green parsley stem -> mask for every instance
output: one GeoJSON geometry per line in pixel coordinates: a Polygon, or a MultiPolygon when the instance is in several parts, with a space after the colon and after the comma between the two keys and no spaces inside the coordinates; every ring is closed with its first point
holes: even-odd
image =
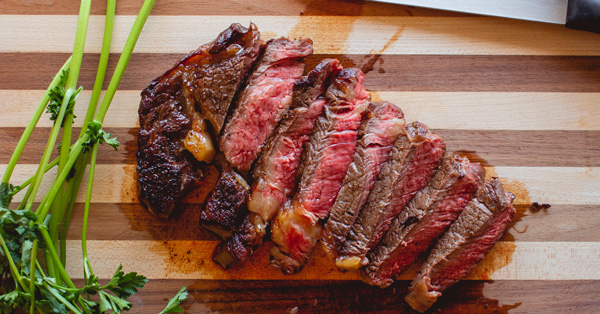
{"type": "Polygon", "coordinates": [[[102,123],[108,110],[126,68],[143,27],[156,0],[145,0],[135,21],[124,47],[114,72],[95,119],[101,123],[102,123]]]}
{"type": "MultiPolygon", "coordinates": [[[[22,183],[21,185],[14,187],[13,192],[13,194],[17,194],[19,192],[29,185],[34,180],[35,176],[32,176],[22,183]]],[[[49,163],[46,168],[44,172],[45,173],[49,171],[51,169],[58,164],[59,159],[57,157],[56,159],[49,163]]],[[[23,199],[27,199],[29,196],[28,192],[23,199]]]]}
{"type": "Polygon", "coordinates": [[[40,234],[41,234],[45,241],[47,246],[46,249],[46,253],[50,255],[53,261],[55,266],[58,270],[58,274],[63,278],[65,283],[71,288],[77,288],[74,284],[67,273],[64,267],[61,263],[55,248],[54,247],[51,242],[51,239],[46,226],[44,225],[39,225],[40,234]]]}
{"type": "Polygon", "coordinates": [[[30,314],[34,314],[35,312],[35,271],[36,271],[35,267],[37,259],[37,258],[38,239],[34,240],[31,254],[30,273],[30,287],[29,291],[31,300],[30,310],[30,314]]]}
{"type": "Polygon", "coordinates": [[[9,262],[9,266],[14,279],[16,284],[21,286],[26,293],[28,291],[28,287],[24,284],[23,279],[18,270],[7,246],[4,239],[3,235],[1,235],[5,232],[0,228],[0,244],[2,247],[7,260],[9,262]]]}
{"type": "MultiPolygon", "coordinates": [[[[101,92],[105,78],[109,57],[114,23],[116,0],[108,0],[107,3],[106,15],[104,33],[102,46],[98,68],[92,94],[86,115],[83,124],[85,127],[88,122],[92,122],[95,115],[101,92]]],[[[85,128],[82,128],[80,135],[81,137],[85,131],[85,128]]]]}
{"type": "Polygon", "coordinates": [[[87,267],[84,276],[86,278],[90,275],[94,274],[88,257],[87,246],[87,228],[88,224],[89,214],[93,184],[95,173],[95,169],[98,151],[98,143],[94,143],[94,145],[92,149],[92,153],[90,165],[89,176],[84,209],[82,229],[82,255],[85,264],[83,268],[87,267]]]}
{"type": "Polygon", "coordinates": [[[2,183],[8,184],[13,171],[33,131],[45,109],[50,98],[49,95],[50,91],[56,87],[60,81],[61,75],[62,72],[70,68],[71,58],[70,56],[55,76],[39,103],[33,116],[23,133],[10,159],[2,179],[2,183]]]}

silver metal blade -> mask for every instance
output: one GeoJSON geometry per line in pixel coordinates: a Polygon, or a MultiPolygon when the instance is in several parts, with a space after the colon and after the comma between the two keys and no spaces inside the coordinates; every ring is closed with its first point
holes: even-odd
{"type": "Polygon", "coordinates": [[[566,24],[567,6],[568,0],[374,0],[376,1],[423,7],[461,12],[486,15],[552,23],[561,24],[566,24]]]}

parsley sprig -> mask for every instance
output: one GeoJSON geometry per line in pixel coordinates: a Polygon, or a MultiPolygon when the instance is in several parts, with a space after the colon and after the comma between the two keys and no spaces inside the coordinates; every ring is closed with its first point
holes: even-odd
{"type": "MultiPolygon", "coordinates": [[[[134,272],[124,273],[120,265],[109,282],[103,282],[94,274],[91,261],[88,257],[86,241],[92,189],[99,144],[105,143],[116,149],[120,142],[103,129],[102,123],[122,77],[144,24],[156,0],[145,0],[129,35],[103,99],[100,104],[100,94],[105,79],[115,14],[115,0],[107,0],[106,19],[102,49],[91,99],[88,105],[81,132],[74,142],[72,134],[76,100],[82,89],[77,83],[81,67],[91,5],[91,0],[82,0],[81,4],[73,53],[54,77],[22,135],[7,166],[0,183],[0,313],[13,313],[18,310],[27,310],[31,313],[119,313],[129,310],[133,304],[126,300],[145,285],[148,279],[134,272]],[[89,164],[89,173],[83,219],[82,242],[84,285],[77,288],[65,269],[67,255],[65,235],[69,225],[76,196],[89,164]],[[10,184],[10,179],[24,148],[39,120],[45,111],[53,123],[47,144],[36,172],[32,177],[19,185],[10,184]],[[40,185],[47,171],[58,167],[58,174],[38,205],[34,206],[34,200],[40,192],[40,185]],[[10,209],[13,196],[25,190],[23,197],[15,209],[10,209]],[[59,146],[59,157],[51,162],[52,149],[59,146]]],[[[165,310],[177,311],[179,302],[186,298],[185,290],[181,290],[165,310]]]]}

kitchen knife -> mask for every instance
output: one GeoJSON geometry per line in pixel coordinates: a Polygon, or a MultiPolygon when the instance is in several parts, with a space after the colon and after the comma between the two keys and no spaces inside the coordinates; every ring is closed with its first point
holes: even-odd
{"type": "Polygon", "coordinates": [[[551,23],[562,24],[569,28],[600,33],[600,0],[449,0],[374,0],[376,1],[431,8],[469,13],[495,16],[527,20],[551,23]]]}

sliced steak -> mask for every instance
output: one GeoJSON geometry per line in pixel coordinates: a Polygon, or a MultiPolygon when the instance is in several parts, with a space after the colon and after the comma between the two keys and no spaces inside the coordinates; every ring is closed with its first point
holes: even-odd
{"type": "Polygon", "coordinates": [[[307,76],[296,83],[294,89],[292,106],[282,121],[275,134],[270,140],[256,166],[253,173],[254,182],[248,206],[249,210],[260,215],[264,221],[270,221],[284,202],[291,196],[296,184],[296,171],[300,164],[304,144],[308,141],[311,132],[318,117],[322,115],[326,102],[325,98],[318,98],[325,93],[331,77],[340,71],[341,67],[338,60],[326,59],[319,64],[307,76]]]}
{"type": "Polygon", "coordinates": [[[193,96],[202,112],[207,118],[213,127],[216,134],[220,133],[223,126],[232,101],[241,84],[259,56],[264,44],[260,39],[260,34],[254,24],[250,22],[250,27],[246,28],[238,24],[233,24],[218,36],[216,40],[202,47],[187,57],[181,64],[184,85],[187,87],[189,94],[193,96]]]}
{"type": "Polygon", "coordinates": [[[420,254],[426,251],[429,247],[449,226],[455,220],[483,183],[484,169],[478,163],[470,163],[468,159],[454,155],[443,162],[442,166],[426,187],[417,194],[394,220],[380,243],[368,254],[369,264],[361,270],[362,279],[367,283],[384,287],[390,285],[395,277],[409,265],[415,261],[420,254]]]}
{"type": "Polygon", "coordinates": [[[393,104],[385,102],[370,104],[367,117],[362,123],[359,132],[359,139],[353,161],[345,177],[328,219],[324,226],[322,240],[326,249],[331,256],[335,257],[339,248],[344,241],[352,225],[366,201],[376,180],[389,156],[393,145],[405,124],[404,116],[401,110],[393,104]]]}
{"type": "Polygon", "coordinates": [[[220,141],[220,148],[231,165],[244,172],[249,170],[263,148],[265,141],[271,134],[291,104],[294,83],[302,76],[305,65],[297,60],[312,54],[312,41],[308,39],[302,39],[295,41],[284,38],[279,38],[268,42],[263,55],[257,67],[252,74],[245,89],[241,93],[236,109],[224,128],[220,141]]]}
{"type": "Polygon", "coordinates": [[[225,268],[229,268],[243,261],[257,246],[261,245],[269,223],[283,204],[289,199],[296,185],[297,169],[300,163],[303,146],[307,141],[317,119],[323,112],[327,100],[318,97],[324,94],[332,76],[342,69],[338,60],[326,59],[320,63],[305,77],[296,82],[294,88],[292,105],[266,146],[253,172],[254,183],[252,187],[248,205],[250,212],[240,227],[236,229],[231,238],[217,248],[213,257],[215,261],[225,268]]]}
{"type": "Polygon", "coordinates": [[[240,225],[246,214],[246,204],[249,193],[249,186],[242,176],[232,169],[221,154],[217,158],[217,165],[221,172],[213,190],[209,194],[205,202],[205,205],[200,215],[201,223],[204,227],[225,239],[229,237],[236,226],[240,225]]]}
{"type": "Polygon", "coordinates": [[[318,119],[303,154],[301,166],[302,174],[299,187],[292,201],[286,203],[275,218],[272,228],[272,238],[276,245],[271,251],[273,265],[282,269],[283,273],[295,273],[305,264],[321,232],[321,220],[326,218],[337,196],[356,149],[356,142],[363,112],[367,106],[370,96],[363,86],[364,75],[359,69],[346,69],[339,72],[332,82],[326,93],[327,103],[324,116],[318,119]]]}
{"type": "Polygon", "coordinates": [[[419,273],[414,280],[405,299],[416,311],[423,312],[432,306],[445,289],[468,275],[472,268],[483,259],[486,254],[507,230],[516,210],[512,204],[513,196],[504,190],[499,178],[491,178],[478,192],[476,197],[466,207],[455,222],[451,226],[434,247],[419,273]]]}
{"type": "Polygon", "coordinates": [[[368,262],[366,255],[380,240],[392,221],[402,210],[415,195],[419,191],[425,187],[442,161],[445,151],[445,145],[442,139],[432,133],[423,123],[413,122],[404,127],[393,148],[388,162],[384,165],[380,175],[367,201],[355,222],[349,229],[348,237],[339,250],[339,255],[336,260],[336,264],[339,268],[349,270],[356,270],[368,262]]]}
{"type": "Polygon", "coordinates": [[[256,26],[252,23],[248,29],[234,23],[214,41],[201,47],[181,60],[172,68],[156,79],[143,91],[139,109],[140,126],[138,139],[137,166],[140,199],[150,211],[162,219],[166,219],[190,190],[197,186],[203,177],[200,163],[196,159],[210,161],[214,155],[206,151],[215,152],[203,118],[207,116],[217,131],[220,129],[219,122],[224,116],[238,87],[258,57],[261,44],[256,26]],[[203,110],[202,114],[196,111],[196,101],[203,110]]]}

